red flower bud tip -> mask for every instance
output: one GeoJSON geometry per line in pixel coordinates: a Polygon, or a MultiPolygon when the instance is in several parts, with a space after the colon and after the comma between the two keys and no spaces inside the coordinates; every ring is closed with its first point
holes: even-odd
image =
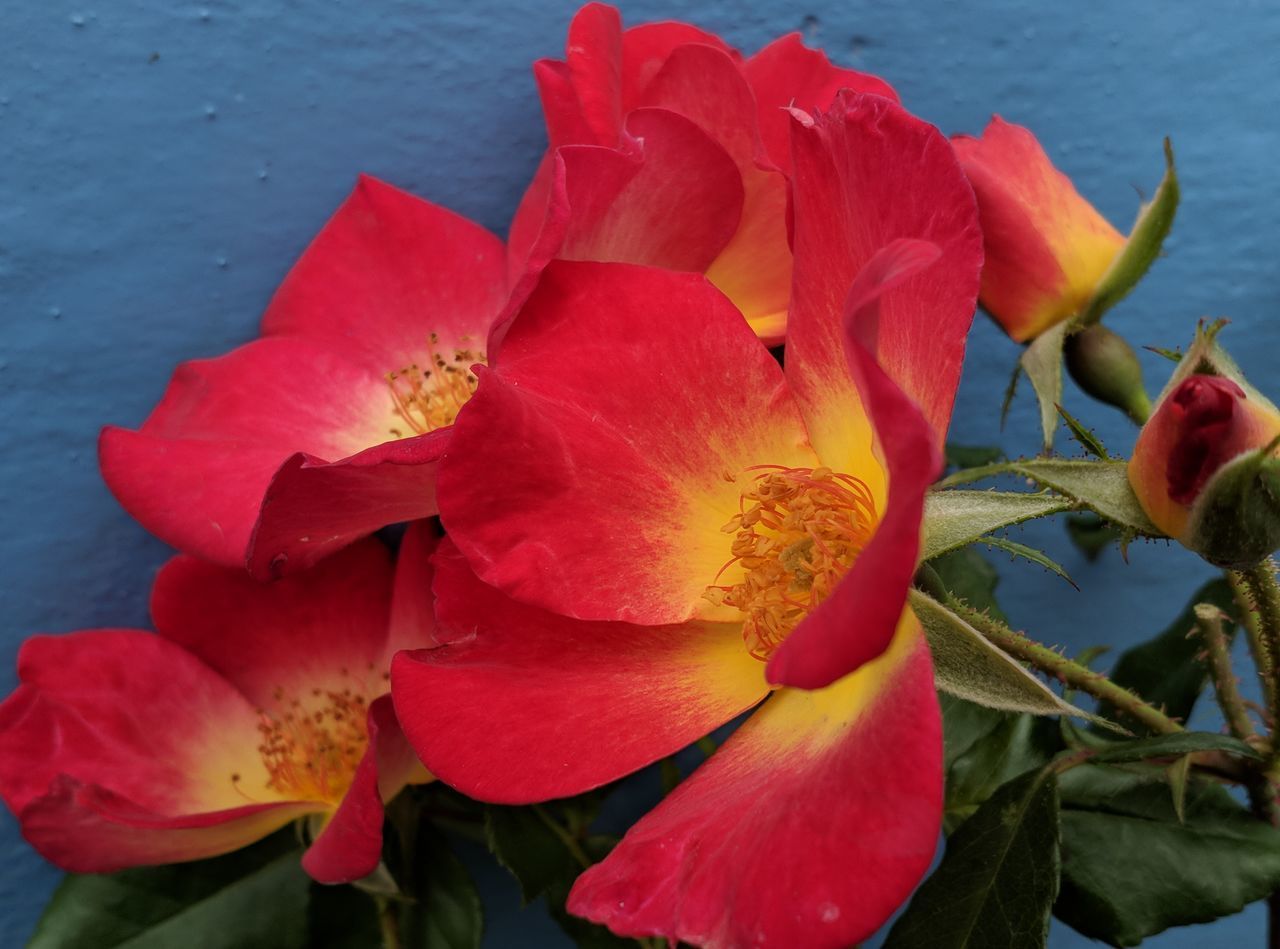
{"type": "Polygon", "coordinates": [[[1200,541],[1214,531],[1203,510],[1211,504],[1221,522],[1223,506],[1235,508],[1219,489],[1224,471],[1242,458],[1269,447],[1280,434],[1280,416],[1271,407],[1252,397],[1236,382],[1223,376],[1191,374],[1166,393],[1140,434],[1129,467],[1129,479],[1142,506],[1156,526],[1216,562],[1223,560],[1200,541]]]}
{"type": "Polygon", "coordinates": [[[980,298],[982,304],[1013,339],[1027,343],[1050,327],[1077,314],[1090,300],[1127,240],[1078,193],[1069,179],[1054,167],[1032,132],[995,116],[981,137],[955,136],[952,142],[977,198],[984,236],[985,258],[980,298]]]}

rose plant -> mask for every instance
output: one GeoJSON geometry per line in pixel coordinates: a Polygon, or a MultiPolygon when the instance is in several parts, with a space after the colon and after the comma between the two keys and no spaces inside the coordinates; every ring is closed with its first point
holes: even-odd
{"type": "Polygon", "coordinates": [[[548,142],[503,240],[448,210],[365,176],[295,265],[269,304],[259,338],[221,356],[179,365],[160,403],[137,429],[108,425],[99,443],[103,478],[129,514],[180,552],[158,573],[151,600],[154,631],[99,629],[31,637],[17,656],[19,686],[0,704],[0,794],[33,848],[69,873],[32,939],[37,946],[221,944],[479,947],[484,909],[455,844],[478,843],[583,946],[846,947],[879,933],[890,948],[1045,946],[1052,917],[1113,946],[1280,898],[1280,588],[1271,554],[1280,544],[1280,413],[1224,353],[1221,322],[1200,327],[1153,403],[1130,345],[1101,321],[1145,276],[1172,225],[1180,190],[1167,141],[1165,177],[1126,238],[1084,199],[1028,130],[995,117],[980,138],[946,135],[906,109],[886,80],[841,67],[789,35],[746,57],[715,35],[683,22],[624,27],[616,9],[592,2],[571,19],[564,57],[534,64],[548,142]],[[1067,575],[1047,554],[1007,536],[1007,527],[1062,514],[1092,555],[1113,541],[1136,560],[1135,538],[1174,540],[1224,571],[1163,634],[1121,656],[1107,674],[1008,625],[982,545],[1067,575]],[[1040,404],[1044,441],[1020,458],[947,444],[971,324],[979,303],[1017,343],[1040,404]],[[1061,405],[1063,362],[1084,392],[1137,422],[1131,458],[1117,456],[1061,405]],[[1222,726],[1190,727],[1204,691],[1216,698],[1222,726]],[[1231,637],[1244,638],[1258,678],[1241,686],[1231,637]],[[1060,418],[1090,457],[1052,453],[1060,418]]]}

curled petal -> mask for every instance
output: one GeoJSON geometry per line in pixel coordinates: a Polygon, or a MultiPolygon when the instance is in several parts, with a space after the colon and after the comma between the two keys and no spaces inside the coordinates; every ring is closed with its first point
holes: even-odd
{"type": "Polygon", "coordinates": [[[892,380],[920,406],[940,447],[947,428],[976,301],[982,257],[981,236],[972,192],[944,135],[890,101],[876,96],[844,94],[820,117],[793,112],[795,269],[788,335],[787,374],[802,402],[815,447],[826,462],[840,470],[858,470],[858,458],[866,456],[867,433],[864,414],[850,409],[860,402],[846,363],[840,322],[854,279],[881,249],[898,239],[930,242],[940,250],[937,260],[883,290],[873,354],[892,380]]]}
{"type": "Polygon", "coordinates": [[[302,864],[305,871],[318,882],[330,884],[351,882],[372,873],[381,859],[383,838],[384,802],[397,794],[415,771],[416,761],[401,732],[388,696],[383,696],[370,705],[368,715],[369,745],[357,768],[351,786],[319,835],[303,855],[302,864]]]}

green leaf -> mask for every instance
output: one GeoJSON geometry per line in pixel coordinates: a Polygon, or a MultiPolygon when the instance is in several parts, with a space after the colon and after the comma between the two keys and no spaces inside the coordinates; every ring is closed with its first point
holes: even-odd
{"type": "Polygon", "coordinates": [[[489,849],[503,866],[516,878],[526,904],[535,900],[564,879],[576,877],[584,868],[533,807],[512,807],[490,806],[485,811],[485,833],[489,849]]]}
{"type": "Polygon", "coordinates": [[[587,833],[589,826],[598,811],[602,798],[598,791],[579,797],[527,807],[488,806],[485,819],[486,839],[497,860],[516,877],[526,903],[545,895],[549,912],[561,927],[584,949],[617,949],[621,947],[634,947],[635,943],[612,934],[606,928],[569,915],[564,908],[572,883],[588,865],[604,858],[617,841],[612,837],[587,833]]]}
{"type": "Polygon", "coordinates": [[[1126,461],[1098,461],[1055,459],[1036,459],[1011,462],[1006,467],[1009,472],[1019,474],[1076,501],[1117,525],[1147,536],[1164,536],[1147,517],[1128,482],[1126,461]]]}
{"type": "Polygon", "coordinates": [[[995,537],[983,537],[980,542],[988,546],[1003,550],[1017,557],[1021,557],[1046,569],[1060,577],[1078,590],[1078,586],[1062,566],[1038,549],[1005,538],[995,537]]]}
{"type": "Polygon", "coordinates": [[[977,467],[988,464],[1003,458],[1003,450],[996,446],[970,446],[951,443],[946,443],[945,448],[945,458],[947,466],[962,469],[977,467]]]}
{"type": "Polygon", "coordinates": [[[1021,492],[954,490],[934,490],[927,495],[924,514],[925,536],[920,557],[927,560],[975,541],[1000,528],[1070,509],[1072,503],[1059,497],[1021,492]]]}
{"type": "Polygon", "coordinates": [[[1185,820],[1180,822],[1166,774],[1162,769],[1123,769],[1092,765],[1072,769],[1061,777],[1062,889],[1054,913],[1082,933],[1117,946],[1131,946],[1169,927],[1209,921],[1236,912],[1280,886],[1280,831],[1248,814],[1222,787],[1207,781],[1191,779],[1185,793],[1185,820]]]}
{"type": "MultiPolygon", "coordinates": [[[[1110,676],[1115,683],[1135,692],[1177,720],[1187,721],[1199,696],[1208,682],[1209,672],[1200,657],[1204,645],[1199,638],[1188,634],[1197,627],[1193,607],[1200,602],[1212,604],[1229,613],[1234,613],[1236,608],[1230,586],[1220,578],[1204,585],[1191,596],[1188,605],[1166,629],[1150,640],[1121,654],[1110,676]]],[[[1097,709],[1101,716],[1116,721],[1138,734],[1146,733],[1146,727],[1105,702],[1097,709]]],[[[1235,626],[1229,623],[1226,628],[1228,636],[1234,634],[1235,626]]]]}
{"type": "Polygon", "coordinates": [[[1043,715],[1071,715],[1091,720],[1095,717],[1064,701],[1015,659],[995,646],[955,611],[919,590],[912,590],[909,595],[910,606],[923,627],[933,656],[935,684],[941,691],[990,708],[1043,715]]]}
{"type": "Polygon", "coordinates": [[[1164,176],[1152,200],[1141,209],[1125,246],[1114,260],[1095,291],[1093,298],[1077,319],[1079,323],[1088,325],[1097,321],[1135,287],[1159,255],[1164,241],[1171,228],[1180,198],[1180,190],[1170,141],[1166,138],[1164,142],[1166,169],[1164,176]]]}
{"type": "Polygon", "coordinates": [[[1110,456],[1100,439],[1090,430],[1060,405],[1056,405],[1056,409],[1073,436],[1087,452],[1102,460],[1109,460],[1110,456]]]}
{"type": "Polygon", "coordinates": [[[1046,452],[1052,449],[1058,417],[1058,407],[1062,401],[1062,384],[1063,350],[1069,326],[1069,322],[1063,322],[1051,327],[1033,340],[1021,356],[1020,365],[1030,380],[1038,400],[1043,439],[1043,448],[1046,452]]]}
{"type": "Polygon", "coordinates": [[[211,860],[102,874],[68,875],[54,893],[29,944],[30,949],[172,949],[239,949],[244,946],[303,947],[308,945],[308,897],[310,881],[300,867],[300,852],[291,832],[285,831],[246,849],[211,860]]]}
{"type": "Polygon", "coordinates": [[[443,835],[423,821],[417,829],[410,902],[397,904],[403,949],[479,949],[483,934],[483,910],[479,894],[466,869],[454,853],[443,835]]]}
{"type": "Polygon", "coordinates": [[[1248,744],[1231,736],[1215,733],[1185,731],[1148,738],[1114,743],[1093,754],[1089,760],[1093,763],[1119,763],[1178,756],[1203,751],[1223,751],[1246,758],[1260,760],[1262,756],[1248,744]]]}
{"type": "Polygon", "coordinates": [[[1059,886],[1058,801],[1056,778],[1051,768],[1029,771],[1000,788],[948,839],[942,863],[917,891],[902,917],[895,923],[885,943],[886,949],[1020,949],[1046,945],[1050,911],[1059,886]]]}
{"type": "Polygon", "coordinates": [[[984,707],[944,693],[939,696],[944,729],[945,802],[944,829],[950,834],[1004,783],[1032,768],[1043,767],[1063,746],[1052,720],[1025,714],[1014,714],[984,707]]]}

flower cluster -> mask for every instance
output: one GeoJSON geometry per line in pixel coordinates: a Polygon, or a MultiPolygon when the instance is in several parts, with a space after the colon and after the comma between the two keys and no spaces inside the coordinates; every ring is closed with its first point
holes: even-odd
{"type": "MultiPolygon", "coordinates": [[[[17,659],[21,684],[0,707],[0,792],[34,848],[77,873],[192,860],[232,851],[297,820],[306,838],[305,871],[324,884],[368,879],[384,860],[384,805],[410,785],[438,781],[476,801],[522,806],[588,792],[661,760],[741,717],[730,738],[574,883],[566,908],[621,935],[709,946],[848,946],[874,933],[908,898],[933,861],[944,812],[943,729],[917,571],[934,554],[925,501],[943,470],[943,449],[971,323],[979,301],[1016,342],[1031,342],[1060,326],[1087,333],[1143,227],[1127,240],[1081,197],[1028,131],[995,118],[981,138],[948,137],[904,108],[885,80],[838,67],[791,35],[748,57],[694,26],[664,22],[625,29],[613,8],[591,3],[572,19],[565,58],[535,64],[550,144],[503,241],[453,212],[364,177],[289,273],[263,316],[261,337],[219,357],[180,365],[159,404],[137,430],[108,426],[100,441],[101,472],[115,497],[146,528],[181,551],[155,579],[153,630],[92,630],[30,639],[17,659]]],[[[1271,535],[1229,552],[1204,497],[1230,507],[1258,483],[1249,517],[1268,515],[1280,413],[1215,363],[1186,359],[1138,441],[1129,480],[1154,529],[1236,567],[1271,552],[1271,535]],[[1247,461],[1247,486],[1223,480],[1247,461]]]]}

